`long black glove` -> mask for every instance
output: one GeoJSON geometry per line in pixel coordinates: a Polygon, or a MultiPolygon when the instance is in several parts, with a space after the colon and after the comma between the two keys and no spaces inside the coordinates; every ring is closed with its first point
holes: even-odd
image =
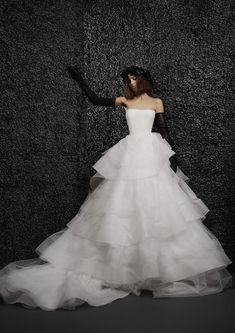
{"type": "MultiPolygon", "coordinates": [[[[174,147],[173,142],[169,134],[166,123],[164,117],[163,112],[159,113],[156,113],[155,117],[157,125],[158,131],[162,136],[165,140],[166,139],[174,151],[174,147]]],[[[173,156],[171,156],[169,160],[170,160],[171,165],[170,165],[174,172],[176,172],[177,168],[177,161],[175,153],[173,156]]]]}
{"type": "Polygon", "coordinates": [[[93,92],[87,84],[82,76],[80,71],[79,68],[70,66],[66,68],[72,78],[79,84],[83,91],[92,103],[99,106],[104,106],[115,107],[115,97],[108,98],[102,97],[97,96],[95,92],[93,92]]]}

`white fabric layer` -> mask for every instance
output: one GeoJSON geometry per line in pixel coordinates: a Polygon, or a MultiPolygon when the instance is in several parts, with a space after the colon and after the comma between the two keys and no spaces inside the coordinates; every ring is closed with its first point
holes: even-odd
{"type": "Polygon", "coordinates": [[[232,277],[225,267],[232,262],[225,253],[219,241],[202,222],[209,211],[208,207],[200,200],[188,185],[189,179],[179,167],[176,173],[170,168],[169,158],[175,153],[160,134],[151,132],[155,114],[153,110],[128,109],[126,115],[130,134],[106,151],[93,167],[98,172],[90,179],[91,190],[76,215],[67,224],[65,228],[49,236],[36,248],[37,258],[13,262],[4,267],[0,272],[0,293],[6,303],[20,303],[30,308],[39,307],[45,310],[54,310],[58,308],[74,309],[85,302],[94,306],[104,305],[132,293],[139,296],[143,289],[152,290],[154,298],[161,297],[201,296],[219,292],[232,285],[232,277]]]}

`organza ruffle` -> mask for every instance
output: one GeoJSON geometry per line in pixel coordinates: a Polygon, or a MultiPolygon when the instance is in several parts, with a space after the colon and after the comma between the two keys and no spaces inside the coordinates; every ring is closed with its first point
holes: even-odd
{"type": "Polygon", "coordinates": [[[190,234],[184,234],[168,241],[163,241],[159,244],[155,239],[151,238],[142,243],[129,246],[116,246],[106,243],[91,241],[73,234],[70,229],[66,228],[51,236],[40,245],[35,251],[41,256],[37,258],[13,262],[0,271],[0,293],[6,303],[21,303],[30,308],[39,307],[45,310],[54,310],[58,308],[72,309],[86,302],[91,305],[98,306],[106,304],[132,293],[139,295],[144,288],[153,291],[153,297],[200,296],[220,292],[225,288],[231,286],[232,277],[225,267],[231,262],[225,254],[219,243],[213,235],[208,233],[211,240],[208,245],[204,243],[196,244],[200,239],[196,237],[193,242],[185,238],[190,234]]]}
{"type": "Polygon", "coordinates": [[[62,308],[72,310],[86,302],[93,306],[101,306],[120,298],[126,297],[129,293],[124,291],[110,288],[103,286],[103,282],[85,273],[80,273],[70,270],[62,269],[44,261],[40,258],[34,258],[13,262],[4,267],[0,272],[0,293],[3,299],[6,304],[20,303],[27,308],[34,308],[39,307],[44,310],[50,311],[58,308],[62,308]]]}
{"type": "Polygon", "coordinates": [[[227,257],[218,241],[206,227],[202,230],[199,222],[194,222],[194,227],[168,240],[157,241],[152,237],[146,238],[143,242],[134,244],[130,246],[123,246],[113,243],[101,242],[97,240],[92,240],[76,235],[68,228],[53,235],[54,243],[50,237],[40,244],[36,251],[42,259],[51,263],[56,267],[67,270],[71,270],[79,272],[84,272],[103,281],[125,284],[126,283],[132,283],[149,278],[158,277],[163,281],[170,282],[198,274],[216,268],[226,267],[231,261],[227,257]]]}
{"type": "Polygon", "coordinates": [[[151,132],[140,135],[128,135],[121,140],[109,149],[104,152],[102,157],[93,165],[93,168],[100,174],[107,179],[121,179],[125,180],[143,178],[152,176],[158,174],[164,165],[175,152],[171,148],[168,142],[157,132],[151,132]]]}
{"type": "Polygon", "coordinates": [[[151,177],[129,181],[117,180],[112,181],[104,179],[89,194],[77,213],[71,221],[67,224],[75,234],[93,240],[128,246],[140,242],[149,237],[153,237],[157,240],[168,239],[182,232],[191,226],[189,221],[204,220],[206,214],[209,210],[207,206],[199,199],[186,183],[189,180],[178,167],[176,174],[172,171],[168,162],[161,172],[161,176],[156,175],[151,177]],[[168,176],[172,173],[171,177],[168,176]]]}
{"type": "Polygon", "coordinates": [[[141,294],[142,290],[150,290],[153,294],[153,298],[180,297],[184,297],[203,296],[218,293],[223,291],[224,289],[232,287],[232,275],[224,268],[219,269],[218,268],[176,281],[170,282],[164,282],[157,278],[150,278],[146,279],[133,283],[123,284],[107,283],[106,286],[108,287],[120,289],[129,292],[138,296],[141,294]]]}

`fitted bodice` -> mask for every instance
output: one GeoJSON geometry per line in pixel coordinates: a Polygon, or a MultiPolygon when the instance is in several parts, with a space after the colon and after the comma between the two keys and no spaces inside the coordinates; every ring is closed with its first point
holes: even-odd
{"type": "Polygon", "coordinates": [[[144,109],[130,108],[126,108],[126,117],[130,135],[140,135],[147,134],[152,132],[152,128],[155,116],[155,111],[152,109],[144,109]]]}

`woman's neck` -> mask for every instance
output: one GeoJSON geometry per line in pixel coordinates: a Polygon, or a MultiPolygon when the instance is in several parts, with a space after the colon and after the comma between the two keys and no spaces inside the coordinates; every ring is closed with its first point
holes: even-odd
{"type": "Polygon", "coordinates": [[[149,96],[147,93],[144,93],[139,96],[134,97],[133,99],[136,100],[143,100],[150,97],[149,96]]]}

